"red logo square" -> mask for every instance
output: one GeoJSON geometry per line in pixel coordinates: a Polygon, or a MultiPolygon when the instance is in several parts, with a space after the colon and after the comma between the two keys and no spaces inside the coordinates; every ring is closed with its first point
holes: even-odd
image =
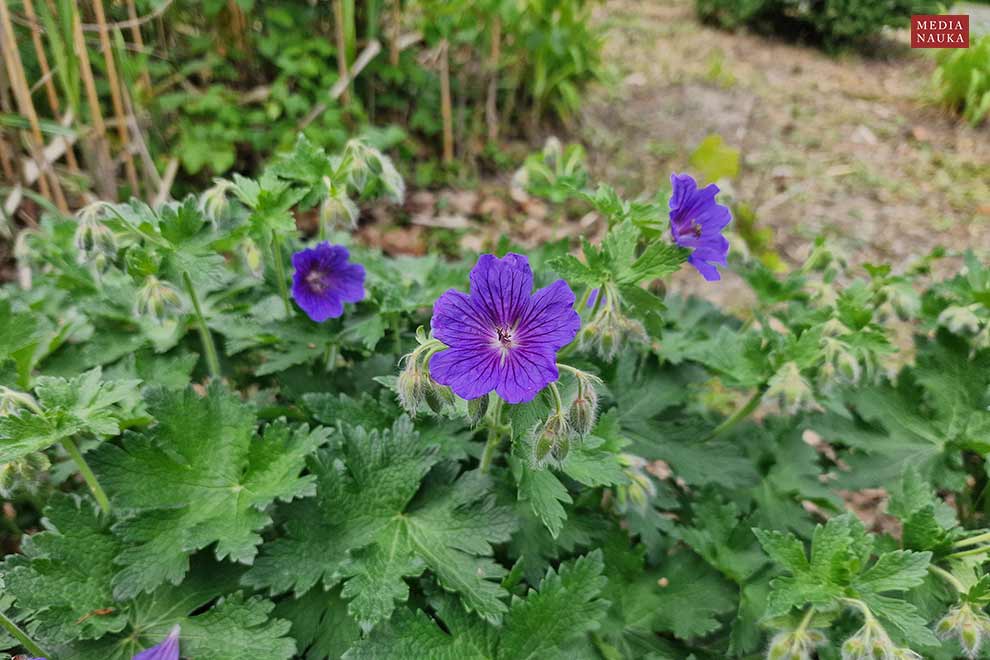
{"type": "Polygon", "coordinates": [[[969,15],[913,15],[911,21],[911,48],[968,48],[970,43],[969,26],[969,15]]]}

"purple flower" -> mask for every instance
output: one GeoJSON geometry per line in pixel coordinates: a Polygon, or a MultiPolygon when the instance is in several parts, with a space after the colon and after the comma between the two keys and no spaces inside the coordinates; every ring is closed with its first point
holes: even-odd
{"type": "Polygon", "coordinates": [[[671,231],[674,242],[681,247],[692,249],[689,261],[707,281],[720,280],[720,274],[714,264],[726,265],[729,243],[721,232],[731,220],[730,209],[714,201],[719,189],[714,183],[699,190],[695,179],[685,174],[672,174],[671,179],[673,193],[669,204],[670,212],[671,231]]]}
{"type": "Polygon", "coordinates": [[[180,627],[177,623],[171,630],[167,637],[159,644],[141,652],[133,657],[132,660],[179,660],[179,643],[180,627]]]}
{"type": "Polygon", "coordinates": [[[292,296],[299,305],[313,321],[320,322],[341,316],[344,302],[358,302],[365,297],[364,286],[365,270],[362,265],[349,263],[349,253],[345,247],[324,242],[313,248],[302,250],[294,254],[292,259],[295,270],[293,277],[292,296]]]}
{"type": "Polygon", "coordinates": [[[511,253],[500,259],[490,254],[481,255],[470,276],[470,295],[450,289],[436,301],[431,323],[434,336],[450,347],[430,357],[430,372],[435,381],[450,387],[459,397],[469,400],[481,397],[494,389],[508,404],[531,401],[539,391],[559,377],[555,353],[573,340],[580,326],[580,318],[573,308],[575,300],[573,292],[563,279],[533,293],[533,275],[527,257],[511,253]]]}

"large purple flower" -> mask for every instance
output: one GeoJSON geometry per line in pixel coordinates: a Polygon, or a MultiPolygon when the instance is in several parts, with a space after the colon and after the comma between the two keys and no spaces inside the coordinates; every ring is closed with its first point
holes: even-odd
{"type": "Polygon", "coordinates": [[[725,265],[729,247],[728,241],[721,233],[731,220],[731,214],[728,208],[714,201],[720,189],[713,183],[700,190],[694,178],[685,174],[672,174],[671,179],[673,193],[669,203],[671,231],[674,242],[681,247],[693,249],[688,260],[707,281],[715,281],[721,279],[715,264],[725,265]]]}
{"type": "Polygon", "coordinates": [[[462,399],[475,399],[493,390],[510,404],[531,401],[539,391],[559,377],[556,361],[556,352],[573,340],[580,326],[580,318],[574,310],[575,295],[563,279],[533,293],[533,275],[527,257],[511,253],[500,259],[490,254],[481,255],[470,276],[470,295],[450,289],[436,301],[431,323],[434,336],[450,347],[433,355],[430,361],[430,372],[435,381],[450,387],[462,399]]]}
{"type": "Polygon", "coordinates": [[[143,651],[133,657],[132,660],[179,660],[179,645],[180,625],[175,625],[171,630],[168,636],[159,644],[143,651]]]}
{"type": "Polygon", "coordinates": [[[295,270],[293,277],[292,296],[299,305],[313,321],[320,322],[341,316],[344,302],[358,302],[365,297],[364,285],[365,270],[362,265],[349,262],[349,253],[345,247],[324,242],[313,248],[302,250],[294,254],[292,259],[295,270]]]}

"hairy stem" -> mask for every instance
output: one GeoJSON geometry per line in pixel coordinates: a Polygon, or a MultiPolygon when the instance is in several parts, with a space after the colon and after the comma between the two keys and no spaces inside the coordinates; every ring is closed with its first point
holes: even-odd
{"type": "Polygon", "coordinates": [[[799,634],[804,633],[807,629],[812,619],[815,610],[814,607],[809,607],[802,619],[798,627],[795,632],[799,634]]]}
{"type": "Polygon", "coordinates": [[[108,497],[75,443],[70,437],[62,440],[61,444],[72,459],[76,464],[80,472],[103,512],[109,514],[110,512],[110,502],[108,497]]]}
{"type": "Polygon", "coordinates": [[[593,288],[591,287],[586,287],[585,293],[581,299],[576,303],[575,310],[580,313],[581,311],[585,309],[590,298],[593,288]]]}
{"type": "Polygon", "coordinates": [[[990,532],[987,532],[974,536],[962,539],[953,543],[953,547],[957,548],[961,548],[979,544],[985,542],[990,542],[990,532]]]}
{"type": "Polygon", "coordinates": [[[740,423],[750,416],[758,407],[761,401],[765,391],[765,387],[760,387],[745,404],[715,428],[704,440],[709,441],[731,430],[740,423]]]}
{"type": "Polygon", "coordinates": [[[954,553],[947,556],[946,559],[956,559],[983,554],[990,552],[990,546],[982,546],[954,553]]]}
{"type": "Polygon", "coordinates": [[[484,448],[479,467],[480,473],[487,473],[490,467],[501,438],[501,419],[502,399],[496,396],[492,408],[489,420],[488,437],[484,448]]]}
{"type": "Polygon", "coordinates": [[[289,297],[287,282],[287,277],[282,252],[282,243],[276,232],[272,230],[271,249],[279,293],[284,305],[287,318],[291,318],[293,310],[289,297]]]}
{"type": "Polygon", "coordinates": [[[556,382],[552,382],[549,386],[552,395],[554,400],[557,415],[563,415],[563,404],[559,389],[556,382]]]}
{"type": "Polygon", "coordinates": [[[32,656],[39,657],[48,657],[47,653],[12,621],[0,611],[0,625],[10,633],[32,656]]]}
{"type": "Polygon", "coordinates": [[[952,586],[960,594],[964,594],[968,591],[964,585],[953,575],[949,572],[933,564],[929,564],[928,569],[932,574],[937,575],[942,578],[952,586]]]}
{"type": "Polygon", "coordinates": [[[209,372],[212,378],[218,380],[221,378],[221,371],[217,352],[209,329],[203,315],[201,305],[188,272],[183,272],[183,283],[187,293],[190,298],[194,308],[194,312],[209,372]]]}

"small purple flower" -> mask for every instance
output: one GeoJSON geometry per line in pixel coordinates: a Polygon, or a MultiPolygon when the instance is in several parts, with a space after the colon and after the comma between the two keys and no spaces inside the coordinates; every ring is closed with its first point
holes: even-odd
{"type": "Polygon", "coordinates": [[[171,630],[167,637],[159,644],[143,651],[133,657],[132,660],[179,660],[179,643],[180,627],[177,623],[171,630]]]}
{"type": "Polygon", "coordinates": [[[671,179],[673,193],[669,203],[671,231],[674,242],[681,247],[692,249],[689,261],[707,281],[715,281],[721,279],[715,264],[725,265],[729,247],[728,241],[721,233],[731,220],[730,209],[714,201],[719,189],[714,183],[699,190],[695,179],[685,174],[672,174],[671,179]]]}
{"type": "Polygon", "coordinates": [[[450,289],[436,301],[431,323],[434,336],[450,347],[430,357],[430,371],[434,380],[450,387],[461,398],[471,400],[482,396],[493,390],[509,404],[531,401],[541,389],[559,377],[556,361],[556,352],[573,340],[580,326],[580,318],[573,308],[576,297],[563,279],[533,293],[533,275],[527,257],[509,252],[502,260],[490,254],[482,255],[470,273],[470,295],[450,289]]]}
{"type": "Polygon", "coordinates": [[[301,250],[293,255],[292,260],[295,271],[293,276],[292,297],[314,322],[322,322],[342,315],[344,302],[356,303],[365,297],[364,285],[365,271],[363,265],[349,263],[349,253],[345,247],[324,242],[313,248],[301,250]]]}

